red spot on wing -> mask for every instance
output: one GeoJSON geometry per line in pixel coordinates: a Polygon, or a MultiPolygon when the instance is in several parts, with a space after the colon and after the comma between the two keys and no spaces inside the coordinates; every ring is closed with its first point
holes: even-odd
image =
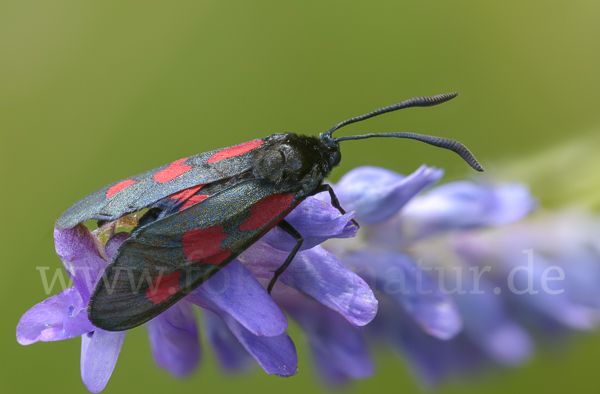
{"type": "Polygon", "coordinates": [[[137,182],[137,181],[131,179],[127,179],[127,180],[122,181],[115,185],[109,188],[106,193],[106,197],[107,199],[111,197],[117,193],[125,189],[131,185],[137,182]]]}
{"type": "Polygon", "coordinates": [[[189,158],[184,158],[171,163],[167,168],[166,168],[154,174],[153,177],[154,180],[159,183],[165,183],[180,176],[192,168],[192,166],[183,163],[189,158]]]}
{"type": "Polygon", "coordinates": [[[200,202],[209,197],[209,195],[195,195],[205,185],[203,184],[192,187],[183,190],[170,195],[168,198],[178,202],[183,202],[182,206],[179,209],[180,211],[190,207],[200,202]]]}
{"type": "Polygon", "coordinates": [[[208,195],[194,195],[189,198],[179,209],[180,211],[190,207],[200,202],[209,197],[211,197],[208,195]]]}
{"type": "Polygon", "coordinates": [[[220,246],[221,242],[229,236],[224,230],[223,226],[214,226],[207,228],[198,228],[190,230],[184,233],[182,239],[182,249],[187,261],[194,262],[207,259],[223,252],[220,246]]]}
{"type": "Polygon", "coordinates": [[[255,230],[260,228],[271,222],[291,207],[294,199],[294,194],[275,194],[261,200],[252,206],[250,216],[243,222],[239,228],[240,231],[251,230],[255,230]]]}
{"type": "Polygon", "coordinates": [[[208,159],[207,163],[211,163],[219,161],[228,158],[237,156],[243,154],[260,146],[263,144],[263,140],[254,140],[242,144],[226,148],[223,149],[215,153],[208,159]]]}
{"type": "Polygon", "coordinates": [[[217,265],[224,261],[225,260],[231,255],[231,251],[227,249],[222,250],[222,251],[199,262],[199,265],[217,265]]]}
{"type": "MultiPolygon", "coordinates": [[[[261,234],[261,237],[267,233],[279,223],[279,221],[275,221],[269,225],[261,234]]],[[[301,201],[297,201],[293,206],[294,207],[290,207],[289,211],[293,210],[295,207],[299,205],[301,201]]]]}
{"type": "Polygon", "coordinates": [[[192,196],[205,185],[201,183],[201,185],[194,186],[180,191],[167,196],[171,199],[178,202],[183,201],[188,199],[192,196]]]}
{"type": "Polygon", "coordinates": [[[158,304],[162,302],[172,295],[176,293],[179,286],[179,280],[181,276],[181,272],[176,271],[172,273],[165,275],[159,275],[153,283],[146,291],[146,298],[155,304],[158,304]]]}

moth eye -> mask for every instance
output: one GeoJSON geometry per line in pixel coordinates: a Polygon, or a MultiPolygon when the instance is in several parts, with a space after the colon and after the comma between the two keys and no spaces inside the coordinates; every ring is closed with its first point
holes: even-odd
{"type": "Polygon", "coordinates": [[[333,151],[329,157],[329,164],[331,168],[335,167],[339,165],[341,161],[341,152],[338,150],[334,151],[333,151]]]}

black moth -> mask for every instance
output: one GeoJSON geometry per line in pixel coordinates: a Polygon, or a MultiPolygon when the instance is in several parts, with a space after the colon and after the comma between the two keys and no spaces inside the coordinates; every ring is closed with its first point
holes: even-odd
{"type": "Polygon", "coordinates": [[[330,193],[332,206],[345,213],[332,189],[322,182],[341,161],[339,142],[376,137],[393,137],[414,139],[454,151],[478,172],[484,170],[465,146],[453,140],[410,133],[371,134],[336,138],[331,135],[341,127],[382,114],[405,108],[433,106],[457,97],[456,93],[428,97],[413,98],[340,123],[318,137],[302,136],[290,133],[273,135],[234,146],[182,159],[158,168],[103,187],[80,200],[67,209],[56,222],[57,230],[71,228],[86,220],[95,219],[101,224],[143,209],[149,209],[139,221],[129,237],[120,247],[95,287],[88,306],[88,315],[93,325],[108,331],[126,330],[144,323],[161,313],[212,276],[254,243],[272,227],[278,226],[294,238],[297,244],[283,263],[275,272],[268,286],[269,294],[279,277],[290,264],[303,242],[302,235],[283,218],[306,197],[325,191],[330,193]]]}

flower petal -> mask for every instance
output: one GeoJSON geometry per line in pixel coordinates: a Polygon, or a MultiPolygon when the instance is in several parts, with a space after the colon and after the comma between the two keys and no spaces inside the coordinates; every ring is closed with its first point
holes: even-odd
{"type": "Polygon", "coordinates": [[[527,361],[532,355],[534,348],[532,339],[522,326],[511,321],[505,321],[492,328],[483,336],[478,337],[477,345],[492,358],[499,363],[510,366],[515,366],[520,365],[527,361]]]}
{"type": "Polygon", "coordinates": [[[34,306],[21,317],[17,327],[17,339],[20,344],[26,345],[40,341],[53,341],[66,339],[75,337],[96,329],[87,319],[86,306],[79,293],[73,286],[66,289],[62,292],[51,297],[34,306]]]}
{"type": "Polygon", "coordinates": [[[405,228],[409,228],[413,239],[417,239],[447,230],[506,224],[522,218],[535,208],[536,203],[526,187],[519,184],[509,184],[498,186],[461,181],[449,183],[435,188],[425,196],[416,198],[408,204],[402,213],[401,219],[405,228]]]}
{"type": "Polygon", "coordinates": [[[203,310],[202,318],[206,335],[211,344],[221,368],[228,372],[242,372],[250,370],[255,365],[252,357],[240,343],[227,326],[217,315],[207,310],[203,310]]]}
{"type": "Polygon", "coordinates": [[[130,233],[126,232],[119,232],[112,236],[106,243],[105,248],[105,252],[109,259],[112,259],[123,242],[129,238],[130,233]]]}
{"type": "Polygon", "coordinates": [[[224,313],[218,314],[223,320],[234,335],[242,345],[267,373],[283,377],[291,376],[297,374],[297,356],[295,346],[290,337],[286,334],[269,337],[256,336],[246,329],[235,319],[228,314],[224,313]]]}
{"type": "Polygon", "coordinates": [[[167,310],[148,322],[147,326],[148,330],[150,343],[154,359],[158,366],[167,370],[174,375],[179,377],[183,377],[193,372],[200,362],[201,354],[195,317],[192,304],[185,301],[180,301],[167,310]]]}
{"type": "Polygon", "coordinates": [[[356,219],[359,223],[372,224],[384,221],[396,213],[414,196],[425,188],[437,182],[443,175],[444,171],[423,165],[412,174],[405,177],[395,172],[375,167],[359,167],[345,174],[334,188],[342,206],[348,211],[356,210],[356,219]]]}
{"type": "MultiPolygon", "coordinates": [[[[299,252],[285,272],[278,278],[281,282],[311,296],[321,303],[338,312],[352,324],[356,326],[362,326],[370,322],[374,317],[377,311],[377,300],[368,285],[361,278],[351,271],[326,250],[318,246],[308,250],[299,252]]],[[[278,250],[263,242],[259,241],[237,258],[246,265],[255,276],[271,280],[273,273],[285,260],[290,253],[278,250]]]]}
{"type": "Polygon", "coordinates": [[[126,333],[126,331],[120,332],[110,332],[102,330],[96,330],[96,331],[82,336],[81,361],[81,375],[84,383],[90,392],[97,393],[103,390],[107,383],[115,367],[126,333]]]}
{"type": "Polygon", "coordinates": [[[481,350],[465,340],[462,334],[448,340],[441,340],[426,333],[411,319],[407,319],[406,312],[399,310],[392,300],[383,298],[381,302],[381,311],[371,324],[366,329],[367,333],[377,339],[385,341],[385,346],[394,345],[409,359],[409,366],[413,368],[416,374],[425,386],[430,387],[438,385],[446,378],[458,375],[472,374],[490,363],[481,350]]]}
{"type": "MultiPolygon", "coordinates": [[[[524,316],[535,316],[540,321],[550,320],[564,327],[577,330],[589,330],[598,326],[600,319],[597,308],[589,304],[581,304],[575,300],[581,296],[573,288],[583,289],[587,284],[577,280],[570,270],[578,263],[563,262],[563,266],[551,257],[538,252],[537,244],[532,242],[527,233],[518,227],[513,227],[500,241],[483,234],[465,234],[455,237],[456,249],[460,256],[473,264],[483,261],[494,261],[500,273],[496,279],[502,293],[512,309],[524,316]],[[542,288],[542,284],[547,284],[543,278],[550,267],[555,270],[562,271],[565,279],[569,277],[570,281],[559,281],[548,291],[542,288]],[[553,294],[555,288],[563,288],[557,293],[553,294]]],[[[579,258],[582,256],[573,253],[571,258],[579,258]]],[[[594,273],[591,271],[587,274],[593,277],[594,273]]],[[[559,238],[556,242],[561,243],[559,238]]]]}
{"type": "Polygon", "coordinates": [[[82,304],[79,309],[73,309],[69,314],[68,318],[65,319],[64,324],[64,331],[72,337],[96,330],[98,328],[92,324],[89,320],[87,310],[87,304],[82,304]]]}
{"type": "MultiPolygon", "coordinates": [[[[509,294],[509,300],[513,308],[524,314],[538,315],[538,319],[542,321],[549,318],[563,326],[575,330],[591,330],[597,327],[600,321],[600,315],[597,309],[588,306],[575,303],[569,300],[566,293],[558,294],[550,294],[544,291],[540,291],[536,294],[509,294]]],[[[524,289],[528,286],[522,279],[515,276],[514,286],[518,289],[524,289]]],[[[534,271],[534,275],[540,284],[540,279],[541,273],[534,271]]],[[[510,290],[506,289],[507,294],[510,290]]]]}
{"type": "Polygon", "coordinates": [[[85,225],[80,224],[72,228],[62,230],[54,229],[54,236],[56,252],[61,259],[65,268],[83,299],[87,302],[94,287],[94,286],[102,272],[108,265],[109,258],[104,252],[104,247],[100,241],[93,235],[85,225]]]}
{"type": "MultiPolygon", "coordinates": [[[[456,295],[455,299],[463,318],[465,336],[498,363],[506,365],[518,365],[528,360],[532,353],[534,348],[533,340],[524,328],[510,318],[501,302],[501,298],[494,294],[494,288],[492,284],[480,277],[477,285],[478,291],[465,294],[456,295]]],[[[475,289],[473,278],[469,270],[469,274],[465,274],[462,279],[466,288],[475,289]]]]}
{"type": "Polygon", "coordinates": [[[254,335],[273,337],[281,334],[287,329],[287,320],[284,314],[275,303],[263,287],[244,265],[235,259],[207,281],[190,293],[185,299],[203,308],[211,310],[216,313],[220,309],[237,320],[254,335]]]}
{"type": "Polygon", "coordinates": [[[276,298],[278,303],[296,320],[306,334],[308,342],[313,353],[317,372],[321,375],[324,380],[333,384],[342,384],[347,382],[351,379],[360,379],[368,377],[374,373],[374,368],[365,339],[361,333],[338,314],[309,298],[297,293],[276,298]]]}
{"type": "Polygon", "coordinates": [[[193,302],[198,302],[200,306],[216,314],[227,326],[233,335],[246,350],[268,374],[273,374],[284,377],[293,375],[297,373],[297,357],[295,347],[293,342],[287,334],[283,334],[275,336],[257,336],[245,328],[237,319],[233,317],[227,312],[213,304],[209,306],[201,305],[202,301],[197,295],[196,290],[189,295],[187,299],[193,302]]]}
{"type": "MultiPolygon", "coordinates": [[[[312,197],[308,197],[291,212],[285,219],[295,229],[301,234],[304,240],[300,250],[310,249],[331,238],[345,238],[354,237],[358,229],[350,220],[356,215],[352,212],[342,215],[339,211],[328,203],[312,197]]],[[[296,241],[287,233],[278,227],[273,227],[261,240],[280,250],[287,251],[291,251],[296,245],[296,241]]],[[[329,198],[328,193],[321,193],[327,196],[323,198],[329,198]]]]}
{"type": "Polygon", "coordinates": [[[437,284],[417,266],[409,256],[398,253],[361,250],[346,255],[343,263],[353,268],[370,283],[374,283],[378,291],[391,297],[401,304],[410,315],[415,319],[425,332],[440,339],[448,339],[456,335],[462,328],[461,318],[455,303],[449,295],[443,293],[437,284]]]}

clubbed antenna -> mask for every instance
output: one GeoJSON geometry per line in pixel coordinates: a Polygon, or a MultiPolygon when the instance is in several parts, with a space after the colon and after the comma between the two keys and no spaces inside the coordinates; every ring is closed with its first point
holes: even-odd
{"type": "Polygon", "coordinates": [[[450,100],[458,96],[458,93],[455,92],[447,94],[442,94],[430,97],[415,97],[387,107],[382,108],[361,116],[349,119],[338,124],[323,134],[329,136],[331,136],[333,132],[342,127],[383,114],[406,108],[415,107],[426,107],[440,104],[450,100]]]}
{"type": "Polygon", "coordinates": [[[368,134],[364,135],[335,138],[334,141],[338,142],[342,141],[363,139],[375,137],[391,137],[412,139],[424,142],[431,145],[451,150],[456,153],[474,169],[479,172],[483,172],[484,171],[482,167],[466,146],[457,141],[450,139],[413,133],[380,133],[376,134],[368,134]]]}
{"type": "Polygon", "coordinates": [[[412,139],[424,142],[437,147],[448,149],[456,153],[468,163],[476,171],[483,172],[483,168],[466,146],[454,140],[413,133],[377,133],[355,136],[351,136],[336,138],[331,137],[332,133],[338,129],[347,125],[371,118],[382,114],[395,111],[401,109],[413,107],[426,107],[440,104],[450,100],[456,97],[459,93],[450,93],[427,97],[416,97],[401,102],[369,113],[358,117],[352,118],[338,124],[326,132],[321,134],[321,138],[327,139],[331,139],[336,142],[351,140],[356,140],[377,137],[391,137],[412,139]]]}

